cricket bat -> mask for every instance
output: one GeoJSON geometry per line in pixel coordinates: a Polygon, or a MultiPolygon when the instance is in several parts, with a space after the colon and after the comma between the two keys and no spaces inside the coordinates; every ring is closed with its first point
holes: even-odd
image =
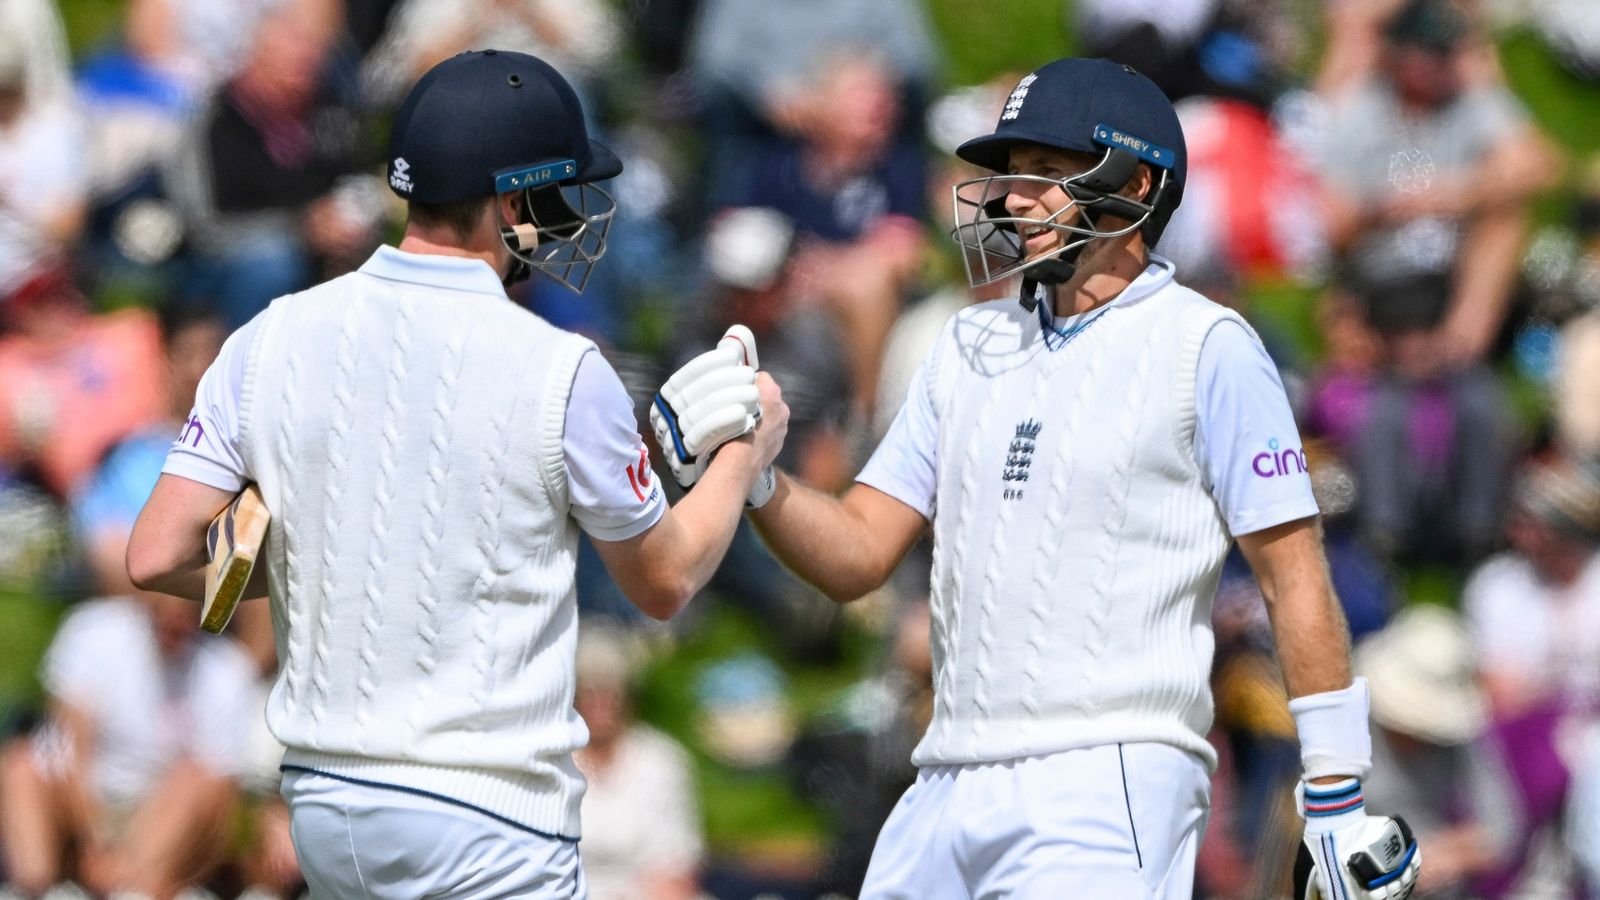
{"type": "Polygon", "coordinates": [[[225,629],[244,594],[266,535],[270,514],[256,485],[250,484],[212,521],[207,534],[207,567],[205,597],[201,614],[201,627],[208,632],[218,635],[225,629]]]}

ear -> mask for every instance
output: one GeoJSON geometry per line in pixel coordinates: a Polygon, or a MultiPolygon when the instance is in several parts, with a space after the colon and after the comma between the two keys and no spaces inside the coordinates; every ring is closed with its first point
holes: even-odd
{"type": "Polygon", "coordinates": [[[522,203],[523,197],[520,192],[496,194],[494,206],[495,224],[496,233],[510,231],[515,248],[520,251],[529,251],[535,249],[539,243],[537,226],[523,221],[522,203]]]}
{"type": "Polygon", "coordinates": [[[1123,196],[1143,202],[1147,202],[1155,182],[1154,174],[1150,165],[1140,162],[1133,175],[1118,193],[1123,196]]]}

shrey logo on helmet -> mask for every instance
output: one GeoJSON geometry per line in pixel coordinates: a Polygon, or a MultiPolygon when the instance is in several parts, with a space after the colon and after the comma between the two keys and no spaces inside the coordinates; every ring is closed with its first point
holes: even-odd
{"type": "Polygon", "coordinates": [[[393,162],[389,182],[392,188],[399,193],[410,194],[414,188],[409,173],[410,164],[402,157],[396,157],[393,162]]]}

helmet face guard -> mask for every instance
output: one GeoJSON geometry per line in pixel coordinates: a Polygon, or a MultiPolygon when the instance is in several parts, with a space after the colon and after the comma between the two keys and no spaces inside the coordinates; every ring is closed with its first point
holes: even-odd
{"type": "Polygon", "coordinates": [[[996,174],[962,181],[951,189],[955,223],[951,236],[961,248],[969,285],[976,288],[1056,262],[1035,275],[1053,271],[1058,277],[1039,277],[1039,281],[1060,281],[1063,269],[1068,273],[1083,249],[1092,241],[1123,236],[1143,228],[1156,212],[1171,183],[1171,171],[1163,165],[1151,165],[1157,179],[1143,200],[1117,194],[1133,178],[1142,156],[1118,147],[1106,147],[1100,160],[1089,170],[1061,179],[1032,175],[996,174]],[[1010,215],[1005,202],[1013,189],[1024,184],[1061,188],[1069,201],[1044,220],[1010,215]],[[1028,258],[1023,233],[1039,227],[1055,231],[1062,245],[1050,252],[1028,258]],[[1127,221],[1125,225],[1101,228],[1101,217],[1108,214],[1127,221]]]}
{"type": "Polygon", "coordinates": [[[535,270],[581,294],[595,265],[605,253],[609,228],[617,206],[609,193],[593,183],[562,183],[577,174],[577,166],[571,159],[497,174],[496,193],[522,193],[518,200],[519,222],[501,224],[501,239],[517,262],[507,280],[507,284],[522,280],[535,270]]]}

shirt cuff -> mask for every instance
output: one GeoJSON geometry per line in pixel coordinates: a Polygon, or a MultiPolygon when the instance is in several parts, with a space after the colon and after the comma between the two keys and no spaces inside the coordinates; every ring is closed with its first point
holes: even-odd
{"type": "Polygon", "coordinates": [[[1308,498],[1297,498],[1257,510],[1240,511],[1228,524],[1230,533],[1235,537],[1259,531],[1289,522],[1320,515],[1320,511],[1314,499],[1308,498]]]}
{"type": "Polygon", "coordinates": [[[238,474],[212,461],[199,457],[174,452],[169,454],[162,468],[162,473],[182,477],[221,490],[233,493],[241,491],[247,482],[238,474]]]}
{"type": "Polygon", "coordinates": [[[666,503],[659,500],[648,507],[640,517],[618,525],[611,525],[588,521],[575,511],[574,516],[584,532],[594,539],[610,542],[618,542],[630,539],[643,533],[656,525],[665,513],[666,503]]]}

